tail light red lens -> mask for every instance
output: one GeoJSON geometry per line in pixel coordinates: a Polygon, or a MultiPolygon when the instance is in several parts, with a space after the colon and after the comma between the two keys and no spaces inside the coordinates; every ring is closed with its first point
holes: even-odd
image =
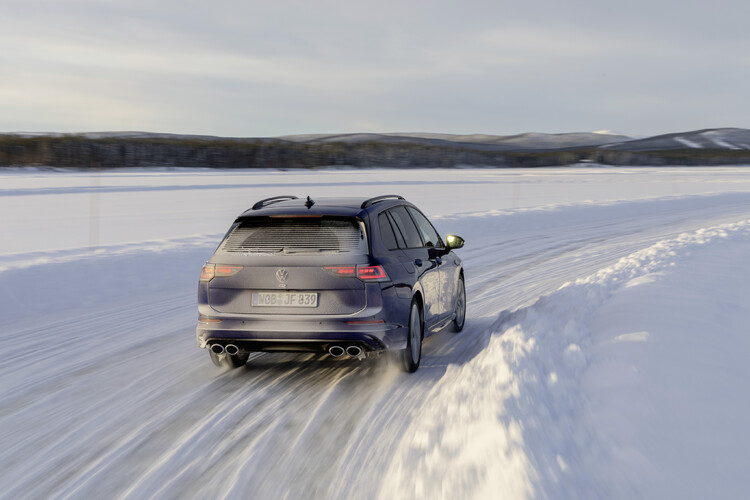
{"type": "Polygon", "coordinates": [[[238,273],[238,272],[244,268],[241,266],[227,266],[217,265],[215,268],[215,277],[223,277],[232,276],[238,273]]]}
{"type": "Polygon", "coordinates": [[[200,277],[200,281],[210,281],[214,277],[215,273],[215,264],[207,264],[202,267],[200,277]]]}
{"type": "Polygon", "coordinates": [[[362,280],[375,281],[384,281],[389,279],[383,267],[379,265],[374,266],[357,266],[357,277],[362,280]]]}
{"type": "Polygon", "coordinates": [[[335,275],[346,277],[354,277],[355,273],[356,266],[328,266],[324,268],[324,269],[331,273],[335,275]]]}
{"type": "Polygon", "coordinates": [[[371,266],[358,265],[356,266],[328,266],[323,269],[339,277],[355,277],[363,281],[368,281],[377,282],[390,280],[383,267],[379,265],[371,266]]]}
{"type": "Polygon", "coordinates": [[[232,266],[209,264],[205,264],[201,270],[200,281],[209,281],[215,277],[224,277],[233,276],[244,268],[241,266],[232,266]]]}

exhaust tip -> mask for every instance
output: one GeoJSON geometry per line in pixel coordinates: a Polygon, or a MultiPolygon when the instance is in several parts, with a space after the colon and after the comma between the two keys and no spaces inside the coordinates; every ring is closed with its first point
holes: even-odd
{"type": "Polygon", "coordinates": [[[363,351],[361,347],[357,346],[350,346],[346,348],[346,352],[349,356],[354,357],[360,357],[363,355],[363,351]]]}
{"type": "Polygon", "coordinates": [[[221,344],[215,343],[210,346],[210,348],[211,352],[218,355],[219,354],[223,354],[225,351],[225,349],[221,344]]]}
{"type": "Polygon", "coordinates": [[[329,348],[329,354],[334,357],[340,357],[344,355],[345,351],[343,347],[339,346],[333,346],[329,348]]]}
{"type": "Polygon", "coordinates": [[[235,355],[239,353],[239,349],[236,345],[232,344],[227,344],[224,349],[227,354],[230,355],[235,355]]]}

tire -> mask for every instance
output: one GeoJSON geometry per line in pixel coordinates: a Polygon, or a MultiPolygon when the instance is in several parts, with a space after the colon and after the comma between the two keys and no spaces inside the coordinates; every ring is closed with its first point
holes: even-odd
{"type": "Polygon", "coordinates": [[[401,352],[402,368],[407,372],[412,373],[418,370],[421,360],[422,343],[423,325],[423,321],[420,307],[418,302],[415,300],[411,303],[409,322],[409,327],[407,337],[407,347],[401,352]]]}
{"type": "Polygon", "coordinates": [[[233,369],[241,367],[245,365],[249,357],[249,353],[241,353],[233,355],[225,354],[215,354],[209,348],[209,353],[212,361],[215,365],[221,368],[233,369]]]}
{"type": "Polygon", "coordinates": [[[460,276],[458,281],[456,302],[454,310],[456,315],[452,323],[453,331],[457,333],[462,331],[465,325],[466,313],[466,297],[465,286],[463,276],[460,276]]]}

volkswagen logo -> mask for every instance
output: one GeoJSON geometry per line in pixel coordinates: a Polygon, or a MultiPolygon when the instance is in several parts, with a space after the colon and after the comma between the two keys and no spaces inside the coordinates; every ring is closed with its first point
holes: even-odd
{"type": "Polygon", "coordinates": [[[280,283],[284,283],[288,280],[289,276],[289,273],[287,269],[277,269],[275,277],[280,283]]]}

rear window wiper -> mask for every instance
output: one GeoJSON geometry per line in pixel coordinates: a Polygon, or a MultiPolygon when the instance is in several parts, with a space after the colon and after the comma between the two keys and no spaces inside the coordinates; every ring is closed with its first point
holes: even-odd
{"type": "Polygon", "coordinates": [[[333,249],[318,249],[299,247],[286,247],[282,249],[282,252],[286,254],[301,253],[342,253],[342,251],[333,249]]]}

